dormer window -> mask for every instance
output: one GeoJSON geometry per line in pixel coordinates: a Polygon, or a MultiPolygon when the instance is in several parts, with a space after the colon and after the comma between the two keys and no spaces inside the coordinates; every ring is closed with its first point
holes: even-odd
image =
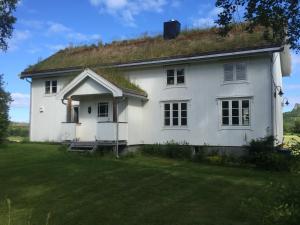
{"type": "Polygon", "coordinates": [[[233,63],[229,64],[225,64],[224,67],[224,82],[244,81],[247,80],[247,74],[246,63],[233,63]]]}
{"type": "Polygon", "coordinates": [[[176,69],[168,69],[167,72],[167,85],[180,85],[185,84],[185,70],[183,68],[180,68],[176,69]]]}
{"type": "Polygon", "coordinates": [[[57,80],[49,80],[45,81],[45,94],[53,94],[57,93],[57,84],[58,84],[57,80]]]}

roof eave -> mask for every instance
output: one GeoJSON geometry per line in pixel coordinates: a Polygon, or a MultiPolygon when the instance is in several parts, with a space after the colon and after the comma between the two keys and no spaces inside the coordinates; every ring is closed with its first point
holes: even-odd
{"type": "MultiPolygon", "coordinates": [[[[153,66],[163,64],[181,63],[190,62],[213,59],[218,58],[233,57],[243,55],[252,55],[264,53],[268,53],[279,52],[283,51],[284,47],[280,45],[276,46],[272,46],[264,48],[260,48],[244,50],[225,52],[205,54],[191,56],[170,58],[166,58],[154,60],[142,61],[125,63],[119,64],[103,65],[98,67],[121,68],[125,68],[145,66],[153,66]]],[[[22,72],[19,77],[22,79],[26,78],[41,77],[57,76],[58,74],[62,74],[76,72],[81,71],[85,68],[81,67],[71,67],[67,68],[64,68],[49,70],[33,72],[22,72]]]]}

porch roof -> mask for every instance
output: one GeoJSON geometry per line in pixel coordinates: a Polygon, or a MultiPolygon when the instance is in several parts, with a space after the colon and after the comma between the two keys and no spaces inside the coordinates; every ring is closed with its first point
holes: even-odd
{"type": "Polygon", "coordinates": [[[91,94],[91,90],[87,89],[93,89],[92,91],[100,93],[100,94],[105,93],[111,93],[115,97],[120,97],[126,95],[134,96],[142,98],[147,98],[147,93],[136,85],[132,83],[122,75],[115,72],[111,70],[102,71],[104,70],[97,70],[85,69],[78,75],[68,84],[64,88],[56,98],[65,99],[69,96],[81,86],[84,84],[87,86],[80,90],[78,95],[85,95],[85,89],[87,94],[91,94]],[[92,84],[99,84],[100,86],[99,88],[95,87],[96,86],[92,84]],[[86,82],[86,80],[93,81],[91,82],[86,82]]]}

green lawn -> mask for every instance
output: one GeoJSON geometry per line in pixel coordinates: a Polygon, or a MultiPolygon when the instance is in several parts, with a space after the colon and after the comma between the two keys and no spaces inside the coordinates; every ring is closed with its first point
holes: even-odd
{"type": "Polygon", "coordinates": [[[242,200],[257,194],[268,184],[275,181],[287,182],[288,179],[300,180],[299,176],[283,173],[275,173],[245,169],[206,165],[188,162],[141,156],[116,160],[110,156],[102,157],[95,155],[91,156],[65,152],[60,146],[41,144],[10,144],[6,146],[0,146],[0,225],[8,225],[8,210],[4,200],[8,198],[12,200],[11,225],[33,224],[40,225],[46,224],[47,215],[51,216],[48,224],[79,225],[93,225],[97,224],[110,225],[140,225],[144,224],[151,225],[210,225],[229,225],[256,224],[255,217],[250,208],[245,211],[241,211],[242,200]]]}

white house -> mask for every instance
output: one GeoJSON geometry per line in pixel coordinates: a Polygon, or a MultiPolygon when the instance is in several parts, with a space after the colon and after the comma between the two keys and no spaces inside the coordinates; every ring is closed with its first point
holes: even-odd
{"type": "Polygon", "coordinates": [[[21,78],[31,82],[30,141],[51,141],[56,142],[67,141],[109,143],[117,143],[130,146],[143,144],[164,143],[168,141],[186,142],[194,146],[208,145],[213,146],[243,146],[253,139],[273,135],[281,142],[283,138],[283,120],[282,116],[283,98],[282,77],[290,74],[290,59],[289,50],[280,44],[273,43],[264,39],[261,30],[250,34],[238,26],[228,37],[222,38],[217,35],[214,29],[186,31],[179,34],[180,24],[176,21],[165,22],[164,37],[152,37],[116,42],[105,45],[70,48],[60,51],[47,59],[27,69],[21,74],[21,78]]]}

